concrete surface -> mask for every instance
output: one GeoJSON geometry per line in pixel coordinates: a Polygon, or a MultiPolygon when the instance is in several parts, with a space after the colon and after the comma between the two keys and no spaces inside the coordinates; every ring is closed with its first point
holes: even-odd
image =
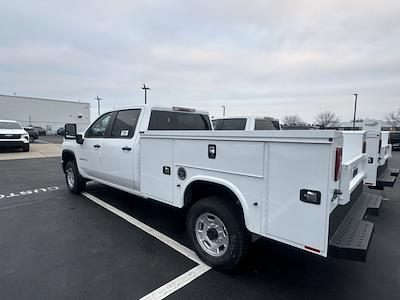
{"type": "Polygon", "coordinates": [[[57,157],[61,157],[61,144],[44,144],[30,143],[30,152],[24,152],[20,149],[0,149],[0,160],[12,160],[21,159],[38,158],[57,157]]]}
{"type": "MultiPolygon", "coordinates": [[[[58,158],[0,161],[0,251],[0,299],[137,299],[192,268],[194,263],[135,227],[83,197],[70,194],[66,189],[58,158]]],[[[384,202],[380,210],[380,215],[368,217],[376,226],[366,263],[319,257],[291,247],[262,238],[253,244],[249,256],[241,267],[233,273],[227,274],[211,270],[171,295],[170,299],[356,299],[398,299],[400,294],[400,178],[393,188],[387,188],[383,191],[367,190],[391,199],[384,202]]],[[[185,212],[122,192],[93,182],[88,187],[88,192],[172,238],[182,244],[190,247],[185,232],[185,212]]],[[[400,167],[400,152],[395,152],[390,165],[400,167]]]]}
{"type": "Polygon", "coordinates": [[[43,143],[58,144],[62,144],[63,140],[63,137],[58,135],[46,135],[44,136],[39,136],[39,139],[34,142],[39,143],[43,143]]]}

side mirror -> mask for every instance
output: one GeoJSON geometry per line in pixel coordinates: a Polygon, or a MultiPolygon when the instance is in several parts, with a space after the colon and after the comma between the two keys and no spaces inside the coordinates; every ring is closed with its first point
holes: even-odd
{"type": "Polygon", "coordinates": [[[76,142],[79,144],[83,144],[84,140],[83,135],[81,134],[77,134],[76,137],[76,142]]]}
{"type": "Polygon", "coordinates": [[[64,131],[64,135],[65,139],[76,139],[77,132],[77,128],[76,124],[65,124],[64,131]]]}

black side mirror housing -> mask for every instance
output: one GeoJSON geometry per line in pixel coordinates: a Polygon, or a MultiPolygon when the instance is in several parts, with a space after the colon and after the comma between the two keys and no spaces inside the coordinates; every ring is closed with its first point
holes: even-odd
{"type": "Polygon", "coordinates": [[[79,144],[83,144],[84,140],[84,139],[82,134],[76,134],[76,142],[79,144]]]}
{"type": "Polygon", "coordinates": [[[76,139],[77,132],[77,128],[76,124],[74,124],[68,123],[70,124],[65,124],[64,131],[64,135],[65,139],[76,139]]]}

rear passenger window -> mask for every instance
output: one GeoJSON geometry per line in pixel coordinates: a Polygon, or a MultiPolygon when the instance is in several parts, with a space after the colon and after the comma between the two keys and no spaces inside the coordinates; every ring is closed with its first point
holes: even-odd
{"type": "Polygon", "coordinates": [[[111,133],[111,137],[114,138],[132,138],[134,134],[141,110],[139,109],[134,109],[132,110],[125,110],[119,111],[115,119],[111,133]]]}
{"type": "Polygon", "coordinates": [[[211,125],[209,119],[207,115],[191,113],[176,112],[166,111],[159,111],[153,110],[151,114],[148,130],[211,130],[211,125]]]}

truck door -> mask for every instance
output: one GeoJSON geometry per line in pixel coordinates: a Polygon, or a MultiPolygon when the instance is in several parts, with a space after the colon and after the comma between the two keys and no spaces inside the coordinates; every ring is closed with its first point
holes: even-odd
{"type": "Polygon", "coordinates": [[[141,109],[130,109],[128,110],[122,110],[118,111],[113,122],[109,136],[104,139],[102,147],[102,178],[108,182],[127,188],[134,189],[134,153],[139,150],[135,148],[135,141],[137,138],[136,128],[141,111],[141,109]]]}
{"type": "Polygon", "coordinates": [[[88,129],[85,134],[84,141],[81,147],[79,154],[78,163],[85,173],[86,173],[90,176],[101,179],[101,149],[104,138],[106,134],[107,129],[112,118],[112,112],[103,115],[98,118],[88,129]]]}

